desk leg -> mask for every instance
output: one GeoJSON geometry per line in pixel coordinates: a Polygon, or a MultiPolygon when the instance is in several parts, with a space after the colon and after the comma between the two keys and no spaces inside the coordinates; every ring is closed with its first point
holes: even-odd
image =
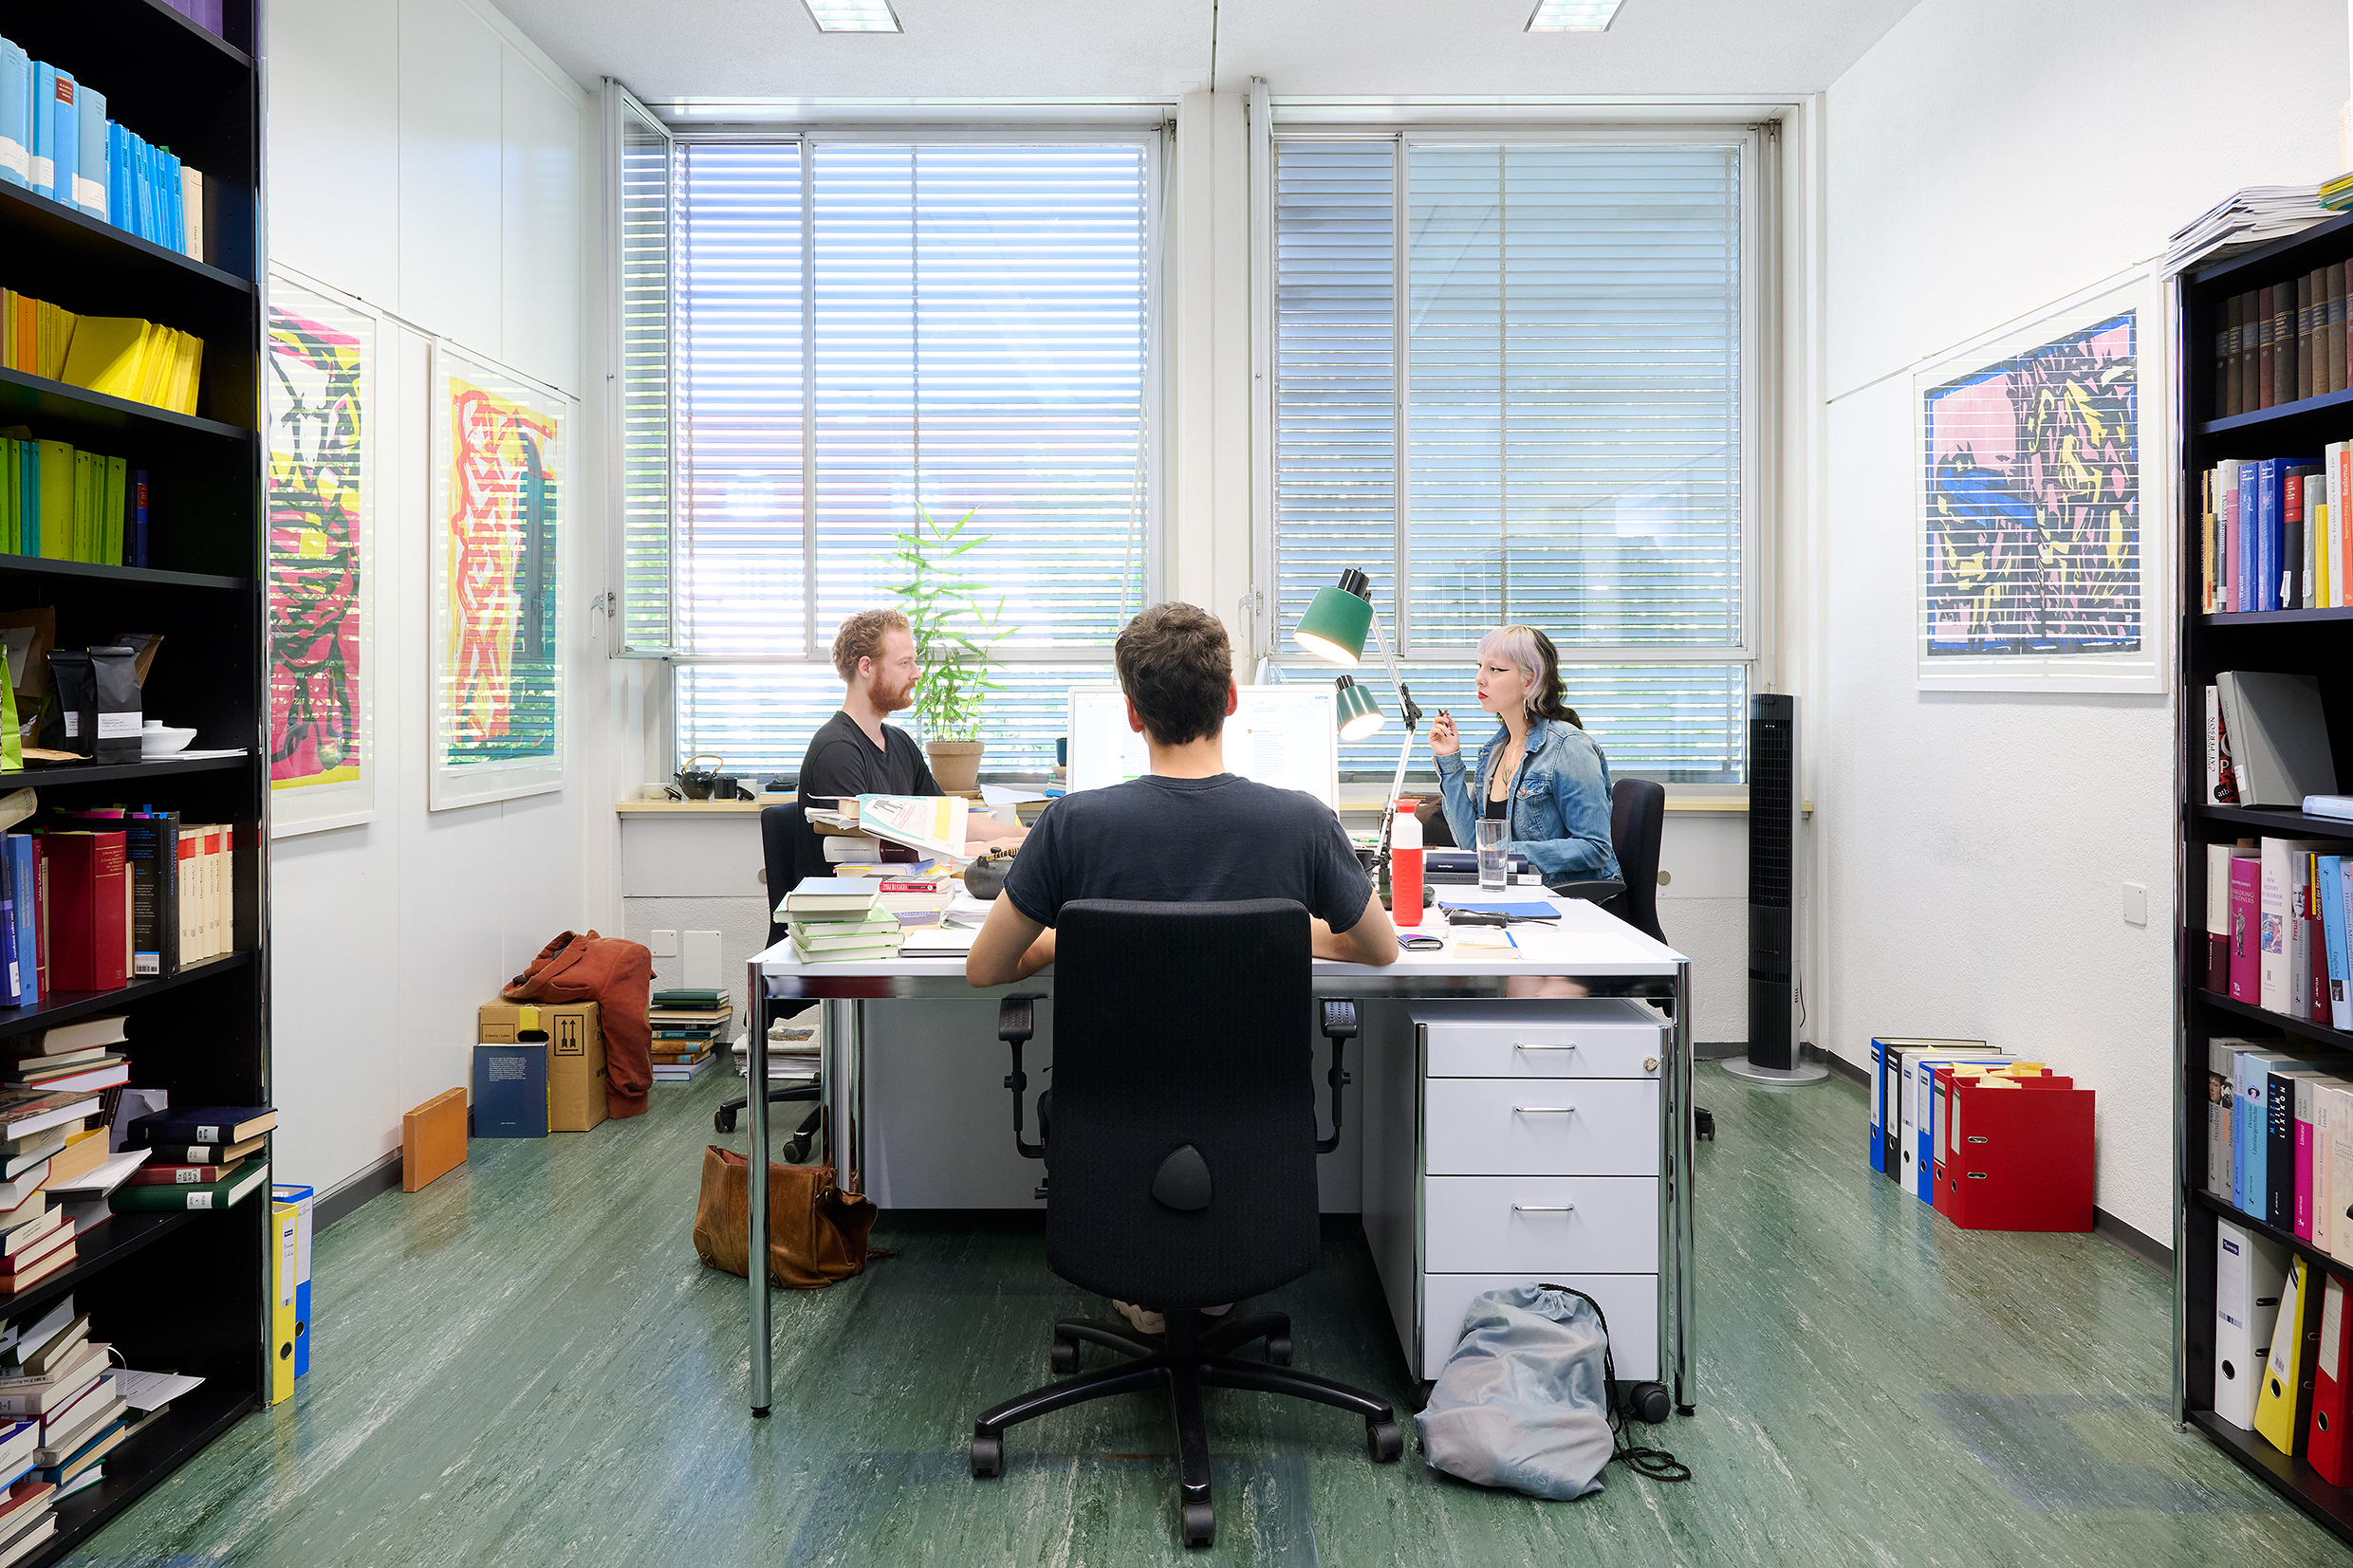
{"type": "Polygon", "coordinates": [[[862,1006],[854,1000],[824,1001],[825,1047],[824,1073],[827,1146],[839,1188],[845,1192],[862,1192],[862,1068],[863,1064],[862,1006]]]}
{"type": "Polygon", "coordinates": [[[1674,1256],[1676,1301],[1672,1374],[1674,1398],[1679,1413],[1693,1414],[1695,1391],[1692,1376],[1694,1344],[1695,1244],[1694,1207],[1695,1198],[1694,1081],[1691,965],[1687,961],[1677,966],[1672,1065],[1674,1076],[1675,1122],[1672,1130],[1674,1256]]]}
{"type": "Polygon", "coordinates": [[[770,1408],[770,1305],[768,1281],[769,1129],[767,1089],[769,1061],[767,981],[756,959],[749,965],[748,1090],[746,1107],[749,1116],[748,1214],[748,1276],[750,1298],[750,1359],[751,1413],[756,1418],[768,1417],[770,1408]]]}

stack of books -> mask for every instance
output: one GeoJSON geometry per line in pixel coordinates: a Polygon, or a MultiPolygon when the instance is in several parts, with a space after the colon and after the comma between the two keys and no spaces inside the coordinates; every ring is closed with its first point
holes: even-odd
{"type": "Polygon", "coordinates": [[[33,1321],[10,1324],[0,1336],[14,1340],[0,1355],[0,1420],[14,1423],[0,1431],[0,1477],[15,1472],[0,1521],[0,1564],[11,1560],[10,1547],[46,1536],[54,1525],[33,1516],[66,1496],[102,1479],[103,1458],[127,1438],[133,1429],[130,1408],[116,1378],[108,1344],[91,1339],[92,1317],[77,1310],[70,1295],[33,1321]],[[28,1482],[47,1490],[38,1497],[27,1489],[28,1482]]]}
{"type": "MultiPolygon", "coordinates": [[[[822,1043],[815,1011],[791,1019],[780,1019],[771,1024],[769,1032],[769,1077],[771,1082],[779,1080],[813,1080],[820,1076],[822,1043]]],[[[750,1079],[750,1061],[748,1051],[738,1062],[738,1076],[750,1079]]]]}
{"type": "Polygon", "coordinates": [[[277,1114],[269,1106],[215,1106],[158,1111],[133,1119],[124,1130],[125,1154],[139,1153],[141,1160],[107,1199],[115,1211],[217,1210],[232,1207],[267,1183],[269,1164],[262,1156],[277,1114]]]}
{"type": "Polygon", "coordinates": [[[895,957],[903,942],[905,929],[883,901],[880,882],[863,879],[807,878],[786,896],[777,913],[787,925],[794,960],[803,964],[895,957]]]}
{"type": "Polygon", "coordinates": [[[83,1021],[5,1042],[9,1053],[0,1063],[0,1295],[13,1294],[74,1264],[81,1224],[62,1196],[109,1161],[108,1112],[130,1070],[123,1050],[125,1020],[119,1016],[83,1021]]]}
{"type": "Polygon", "coordinates": [[[894,867],[880,879],[879,895],[882,905],[904,928],[939,926],[959,884],[928,865],[894,867]]]}
{"type": "Polygon", "coordinates": [[[691,1081],[710,1067],[715,1046],[724,1036],[732,1018],[732,997],[723,988],[681,987],[654,992],[647,1018],[652,1031],[652,1071],[655,1083],[691,1081]]]}

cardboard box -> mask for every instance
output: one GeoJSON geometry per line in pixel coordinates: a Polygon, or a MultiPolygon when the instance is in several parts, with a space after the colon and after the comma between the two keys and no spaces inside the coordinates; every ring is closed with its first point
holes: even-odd
{"type": "MultiPolygon", "coordinates": [[[[547,1122],[550,1132],[586,1132],[607,1118],[606,1068],[597,1003],[587,1002],[563,1005],[538,1004],[540,1025],[548,1035],[547,1081],[548,1104],[547,1122]]],[[[501,1002],[481,1005],[478,1015],[478,1043],[510,1045],[516,1041],[517,1020],[524,1005],[501,1002]]]]}

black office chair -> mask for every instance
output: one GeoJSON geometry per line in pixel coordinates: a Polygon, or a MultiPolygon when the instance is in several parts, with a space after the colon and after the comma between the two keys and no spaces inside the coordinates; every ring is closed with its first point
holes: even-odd
{"type": "Polygon", "coordinates": [[[1234,1388],[1303,1397],[1359,1414],[1375,1462],[1398,1460],[1403,1447],[1393,1407],[1367,1393],[1288,1367],[1290,1323],[1283,1313],[1251,1312],[1206,1319],[1202,1307],[1247,1299],[1296,1280],[1313,1268],[1320,1248],[1316,1153],[1338,1146],[1343,1042],[1357,1032],[1353,1002],[1323,1003],[1323,1030],[1332,1041],[1332,1137],[1317,1139],[1311,1051],[1300,1035],[1311,1001],[1308,917],[1288,899],[1184,904],[1082,900],[1064,906],[1057,925],[1055,1085],[1037,1145],[1023,1140],[1021,1047],[1032,1031],[1032,998],[1015,995],[1000,1005],[1000,1037],[1012,1045],[1016,1148],[1049,1164],[1048,1266],[1073,1285],[1160,1311],[1167,1333],[1147,1337],[1125,1324],[1071,1319],[1055,1323],[1052,1366],[1065,1379],[993,1407],[975,1420],[970,1461],[976,1478],[1002,1474],[1006,1428],[1082,1402],[1125,1393],[1165,1388],[1174,1405],[1183,1540],[1206,1547],[1214,1538],[1204,1388],[1234,1388]],[[1080,1343],[1103,1345],[1127,1358],[1114,1366],[1078,1374],[1080,1343]],[[1265,1365],[1231,1354],[1263,1339],[1265,1365]]]}
{"type": "Polygon", "coordinates": [[[1590,899],[1658,942],[1666,941],[1658,922],[1656,895],[1663,822],[1664,786],[1653,781],[1621,777],[1612,785],[1612,841],[1620,871],[1620,878],[1574,880],[1551,885],[1549,890],[1558,895],[1590,899]]]}
{"type": "MultiPolygon", "coordinates": [[[[820,842],[800,803],[764,807],[760,814],[766,896],[772,911],[767,944],[770,948],[787,939],[787,925],[775,919],[773,912],[786,894],[806,876],[827,875],[820,842]]],[[[801,1101],[816,1103],[782,1151],[784,1163],[805,1163],[823,1119],[822,1092],[819,1083],[794,1083],[768,1088],[769,1104],[801,1101]]],[[[765,1010],[756,997],[751,998],[750,1027],[766,1030],[770,1020],[795,1016],[816,1004],[809,1001],[786,1001],[765,1010]]],[[[748,1107],[748,1094],[723,1102],[714,1112],[714,1127],[720,1134],[732,1134],[738,1114],[748,1107]]]]}

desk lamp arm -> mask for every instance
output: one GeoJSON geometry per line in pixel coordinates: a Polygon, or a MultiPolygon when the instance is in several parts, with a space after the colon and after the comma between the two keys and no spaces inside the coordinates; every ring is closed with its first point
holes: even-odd
{"type": "Polygon", "coordinates": [[[1385,800],[1380,829],[1380,847],[1375,869],[1376,883],[1386,869],[1391,852],[1391,837],[1399,800],[1422,713],[1403,679],[1399,662],[1376,612],[1371,624],[1391,683],[1399,697],[1403,734],[1390,790],[1385,800]]]}

